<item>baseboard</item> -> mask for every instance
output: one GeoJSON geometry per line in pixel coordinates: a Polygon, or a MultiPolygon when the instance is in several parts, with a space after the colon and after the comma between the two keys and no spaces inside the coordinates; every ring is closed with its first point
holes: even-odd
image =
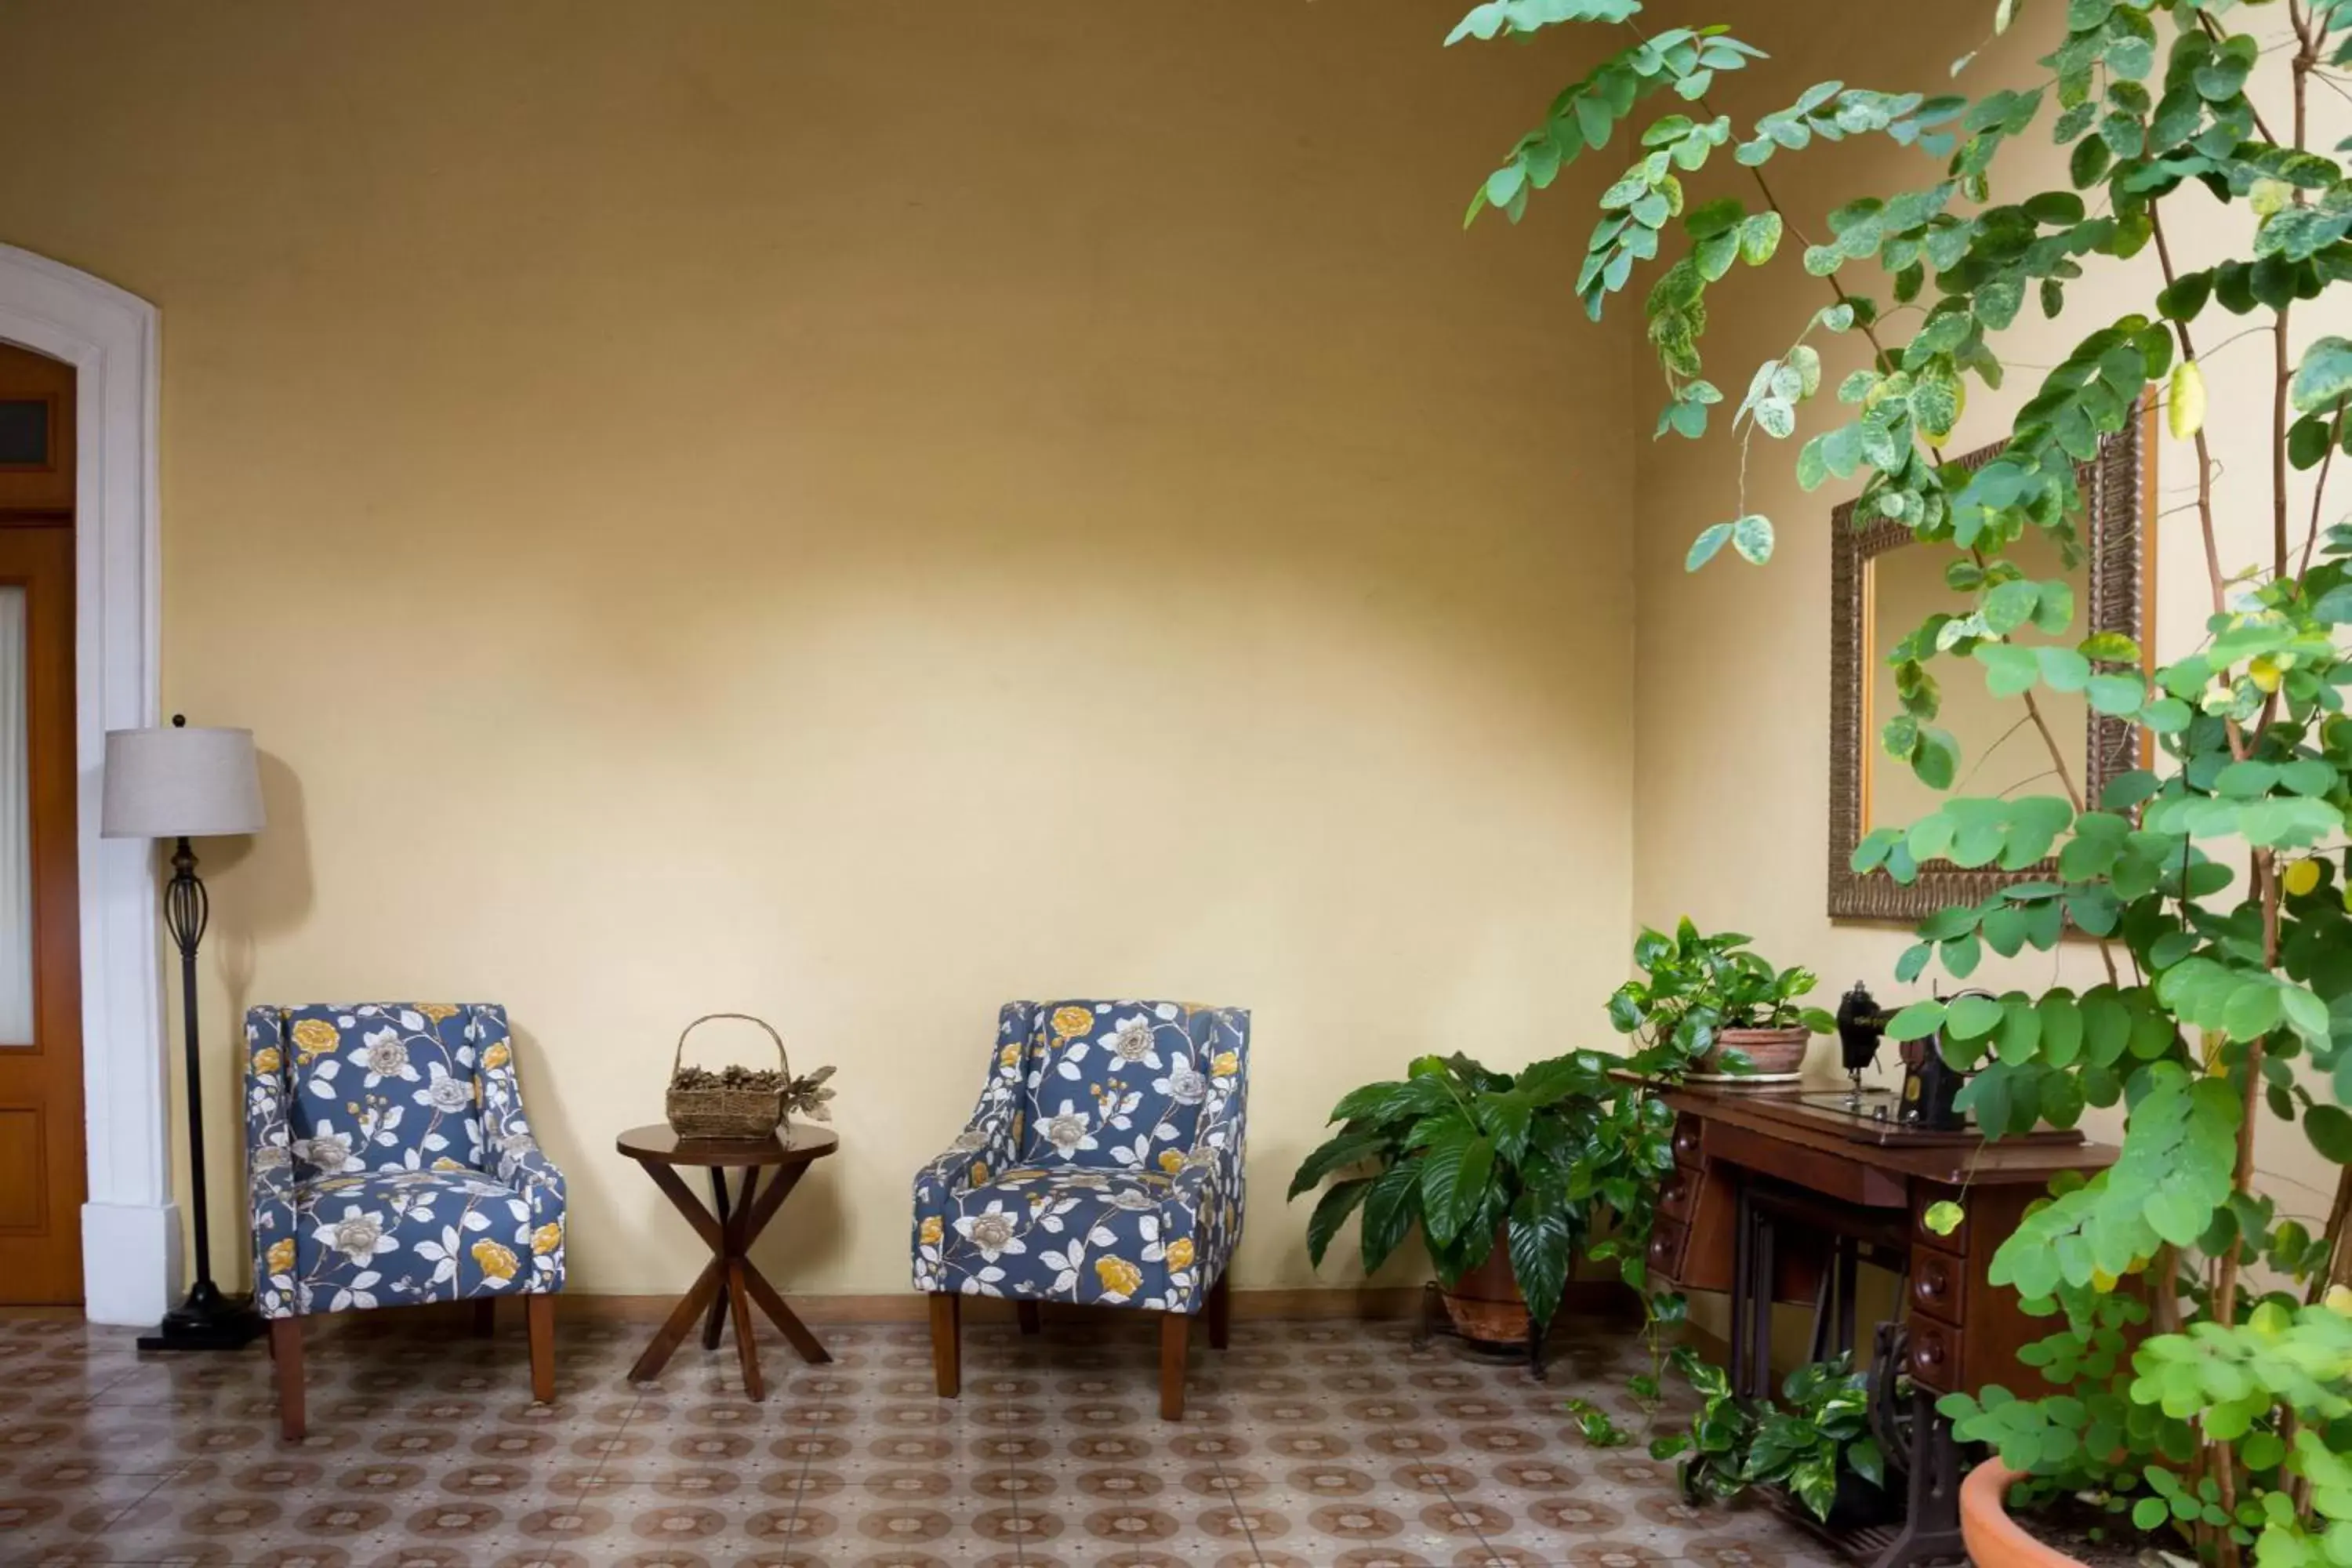
{"type": "MultiPolygon", "coordinates": [[[[1258,1320],[1344,1319],[1392,1320],[1411,1318],[1417,1310],[1421,1292],[1416,1287],[1358,1289],[1286,1288],[1234,1291],[1231,1309],[1235,1319],[1258,1320]]],[[[791,1294],[787,1300],[797,1314],[813,1324],[855,1325],[928,1321],[928,1297],[911,1290],[893,1293],[791,1294]]],[[[592,1321],[660,1321],[677,1306],[676,1297],[565,1292],[559,1307],[562,1316],[592,1321]]],[[[1013,1321],[1013,1302],[1000,1299],[967,1296],[962,1315],[967,1322],[1013,1321]]],[[[1075,1310],[1048,1302],[1047,1314],[1075,1310]]]]}
{"type": "MultiPolygon", "coordinates": [[[[1414,1319],[1422,1310],[1422,1287],[1397,1287],[1236,1289],[1232,1295],[1232,1316],[1244,1321],[1359,1320],[1395,1321],[1414,1319]]],[[[795,1312],[809,1322],[849,1325],[928,1321],[927,1296],[911,1291],[867,1294],[790,1294],[788,1299],[795,1312]]],[[[677,1304],[675,1297],[565,1292],[558,1310],[572,1319],[659,1322],[677,1304]]],[[[1638,1315],[1638,1304],[1623,1288],[1610,1280],[1571,1281],[1562,1312],[1580,1316],[1638,1315]]],[[[1014,1316],[1012,1300],[967,1296],[962,1311],[966,1322],[1011,1322],[1014,1316]]],[[[1080,1310],[1046,1303],[1047,1315],[1080,1310]]]]}

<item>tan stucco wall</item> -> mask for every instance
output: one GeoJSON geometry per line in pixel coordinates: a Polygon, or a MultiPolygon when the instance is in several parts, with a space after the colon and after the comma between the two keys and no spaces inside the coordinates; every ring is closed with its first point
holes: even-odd
{"type": "Polygon", "coordinates": [[[1461,234],[1471,184],[1549,97],[1562,58],[1441,51],[1448,5],[940,6],[434,0],[397,6],[4,0],[0,19],[0,238],[97,273],[162,308],[165,707],[257,731],[273,825],[247,847],[207,849],[216,919],[203,966],[216,1195],[236,1204],[235,1017],[257,1000],[488,997],[512,1009],[532,1115],[572,1184],[574,1285],[611,1292],[678,1289],[701,1250],[611,1138],[658,1115],[674,1035],[698,1012],[740,1007],[780,1024],[800,1066],[838,1062],[843,1152],[811,1178],[763,1256],[788,1289],[874,1292],[905,1288],[908,1177],[962,1124],[1005,997],[1148,994],[1252,1006],[1257,1025],[1243,1286],[1312,1282],[1286,1180],[1339,1092],[1434,1047],[1517,1064],[1585,1036],[1621,966],[1632,873],[1632,466],[1622,431],[1631,331],[1579,331],[1557,253],[1498,226],[1461,234]]]}

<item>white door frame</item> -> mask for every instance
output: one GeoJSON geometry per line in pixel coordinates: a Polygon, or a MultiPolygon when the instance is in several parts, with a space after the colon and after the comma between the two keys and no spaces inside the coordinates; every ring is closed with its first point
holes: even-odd
{"type": "Polygon", "coordinates": [[[149,842],[100,837],[104,731],[155,724],[159,708],[158,312],[152,305],[94,277],[23,250],[0,244],[0,337],[77,367],[76,664],[81,1016],[88,1177],[82,1227],[85,1312],[91,1322],[152,1325],[177,1300],[181,1274],[181,1223],[173,1198],[154,852],[149,842]]]}

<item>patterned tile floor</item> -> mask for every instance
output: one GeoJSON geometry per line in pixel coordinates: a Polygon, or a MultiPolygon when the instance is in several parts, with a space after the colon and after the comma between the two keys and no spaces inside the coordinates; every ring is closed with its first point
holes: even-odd
{"type": "Polygon", "coordinates": [[[64,1322],[0,1321],[0,1564],[269,1564],[276,1568],[801,1568],[804,1565],[1185,1568],[1811,1568],[1830,1560],[1760,1508],[1692,1510],[1677,1500],[1665,1466],[1581,1447],[1559,1406],[1571,1392],[1609,1399],[1636,1351],[1622,1328],[1571,1326],[1546,1385],[1442,1339],[1417,1352],[1399,1323],[1242,1321],[1222,1354],[1195,1342],[1186,1421],[1157,1420],[1153,1325],[1109,1313],[1023,1339],[1009,1325],[968,1331],[963,1398],[936,1399],[922,1328],[818,1326],[836,1362],[805,1368],[782,1342],[761,1342],[770,1399],[743,1401],[730,1351],[682,1350],[658,1384],[632,1384],[626,1373],[650,1326],[559,1319],[559,1402],[533,1405],[519,1326],[490,1342],[411,1313],[339,1319],[307,1341],[311,1436],[299,1447],[279,1443],[267,1354],[140,1359],[128,1333],[64,1322]]]}

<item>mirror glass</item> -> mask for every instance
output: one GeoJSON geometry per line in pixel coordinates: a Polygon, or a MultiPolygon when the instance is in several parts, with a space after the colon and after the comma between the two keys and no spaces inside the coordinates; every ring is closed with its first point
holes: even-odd
{"type": "MultiPolygon", "coordinates": [[[[1964,614],[1974,601],[1947,586],[1942,573],[1953,552],[1903,544],[1872,556],[1863,566],[1866,645],[1874,650],[1864,713],[1864,830],[1907,826],[1937,811],[1945,797],[1919,781],[1909,765],[1887,755],[1876,737],[1886,721],[1902,710],[1885,652],[1934,613],[1964,614]]],[[[2017,698],[1990,696],[1979,668],[1947,660],[1936,667],[1943,702],[1937,723],[1957,738],[1962,759],[1959,793],[1980,795],[2060,793],[2049,752],[2017,698]]],[[[2080,623],[2090,600],[2087,563],[2067,569],[2054,542],[2032,531],[2004,552],[2032,581],[2066,580],[2074,589],[2077,626],[2056,637],[2023,627],[2010,638],[2020,646],[2074,645],[2084,634],[2080,623]]],[[[2035,699],[2076,777],[2089,743],[2088,704],[2081,693],[2060,693],[2037,686],[2035,699]]]]}
{"type": "MultiPolygon", "coordinates": [[[[1907,763],[1885,755],[1879,731],[1900,709],[1887,655],[1898,642],[1935,613],[1966,613],[1973,597],[1949,588],[1943,574],[1955,553],[1948,544],[1919,544],[1901,524],[1880,518],[1855,525],[1856,501],[1837,506],[1832,519],[1828,904],[1832,918],[1911,921],[1954,903],[1979,903],[2004,885],[2054,875],[2051,861],[2011,870],[1933,859],[1909,883],[1851,869],[1854,847],[1871,830],[1908,826],[1935,812],[1944,797],[1920,783],[1907,763]]],[[[2064,581],[2074,591],[2072,626],[2054,637],[2028,626],[2011,637],[2021,646],[2074,645],[2092,633],[2115,632],[2147,647],[2152,556],[2146,531],[2155,510],[2152,404],[2103,442],[2095,458],[2076,465],[2083,511],[2076,526],[2080,560],[2070,569],[2054,542],[2033,531],[2004,552],[2034,582],[2064,581]]],[[[1941,700],[1935,723],[1953,734],[1962,756],[1957,791],[1978,797],[2021,794],[2064,795],[2053,757],[2019,700],[1992,697],[1976,661],[1944,658],[1931,663],[1941,700]]],[[[2131,722],[2094,713],[2083,697],[2037,686],[2035,694],[2066,763],[2067,782],[2095,801],[2109,780],[2147,760],[2147,736],[2131,722]]],[[[1952,459],[1958,469],[1974,470],[2000,455],[1999,444],[1952,459]]]]}

